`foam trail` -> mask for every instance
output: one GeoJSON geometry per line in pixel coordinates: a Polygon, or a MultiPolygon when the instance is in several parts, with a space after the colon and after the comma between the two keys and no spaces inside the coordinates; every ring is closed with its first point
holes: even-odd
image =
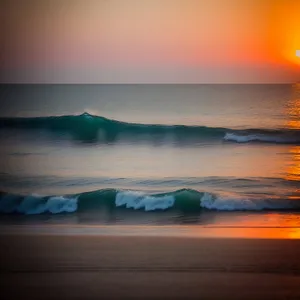
{"type": "Polygon", "coordinates": [[[117,193],[115,202],[117,207],[120,206],[126,206],[126,208],[140,209],[144,209],[146,211],[161,210],[165,210],[173,206],[175,202],[175,200],[174,196],[164,196],[158,197],[150,196],[140,192],[133,192],[130,191],[126,192],[121,192],[117,193]]]}
{"type": "Polygon", "coordinates": [[[77,197],[69,198],[62,196],[45,197],[34,195],[24,197],[13,195],[6,195],[1,198],[0,205],[0,212],[5,213],[13,213],[15,212],[28,215],[36,214],[49,213],[53,214],[64,213],[71,213],[77,211],[77,197]]]}
{"type": "Polygon", "coordinates": [[[273,135],[262,134],[256,133],[258,134],[246,134],[230,133],[226,133],[223,140],[236,142],[240,143],[257,142],[275,143],[282,144],[289,144],[300,143],[300,136],[296,136],[296,134],[292,135],[292,134],[284,136],[285,135],[277,135],[273,134],[273,135]]]}
{"type": "Polygon", "coordinates": [[[17,212],[27,214],[38,214],[44,212],[44,210],[40,208],[44,207],[46,200],[42,198],[44,197],[34,196],[28,196],[24,198],[24,199],[16,209],[17,212]]]}
{"type": "Polygon", "coordinates": [[[228,198],[214,197],[210,194],[207,194],[201,198],[200,205],[202,207],[210,210],[229,211],[251,211],[274,210],[286,210],[290,209],[292,210],[296,208],[300,209],[300,204],[298,200],[270,199],[254,199],[238,198],[240,199],[228,198]]]}
{"type": "Polygon", "coordinates": [[[47,205],[49,207],[48,210],[52,213],[57,213],[66,212],[70,213],[71,212],[75,212],[77,209],[77,203],[78,199],[76,198],[67,198],[60,196],[58,197],[52,197],[48,200],[47,205]]]}

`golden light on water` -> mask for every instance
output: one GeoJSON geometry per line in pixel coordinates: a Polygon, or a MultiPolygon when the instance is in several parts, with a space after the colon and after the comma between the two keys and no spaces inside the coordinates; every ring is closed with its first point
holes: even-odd
{"type": "Polygon", "coordinates": [[[294,228],[292,229],[291,229],[288,235],[289,238],[292,239],[300,239],[300,228],[294,228]]]}
{"type": "MultiPolygon", "coordinates": [[[[288,103],[287,108],[288,119],[287,124],[286,124],[289,129],[300,129],[300,97],[294,99],[288,103]]],[[[300,84],[299,87],[296,87],[300,89],[300,84]]]]}
{"type": "Polygon", "coordinates": [[[288,120],[287,126],[288,124],[288,128],[293,129],[300,129],[300,121],[298,120],[290,120],[289,122],[288,120]]]}
{"type": "Polygon", "coordinates": [[[287,172],[286,178],[287,180],[300,181],[300,146],[294,146],[289,149],[289,152],[291,156],[291,160],[288,167],[287,172]]]}
{"type": "Polygon", "coordinates": [[[297,83],[293,85],[292,95],[292,99],[287,103],[287,107],[286,112],[287,118],[286,127],[290,129],[300,129],[300,83],[297,83]]]}
{"type": "MultiPolygon", "coordinates": [[[[293,84],[292,99],[288,102],[286,112],[287,117],[286,128],[294,130],[300,130],[300,84],[293,84]]],[[[290,180],[296,181],[300,181],[300,146],[293,146],[289,148],[289,160],[287,169],[285,179],[290,180]]]]}

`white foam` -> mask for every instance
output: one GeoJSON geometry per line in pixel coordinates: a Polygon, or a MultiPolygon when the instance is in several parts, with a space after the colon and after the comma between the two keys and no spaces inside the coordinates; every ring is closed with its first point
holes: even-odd
{"type": "Polygon", "coordinates": [[[43,212],[45,211],[43,211],[39,212],[40,208],[41,207],[45,205],[46,200],[42,200],[44,199],[42,197],[34,196],[26,196],[18,206],[17,209],[16,207],[17,212],[27,214],[37,214],[43,212]],[[37,212],[34,211],[38,210],[37,211],[37,212]]]}
{"type": "Polygon", "coordinates": [[[146,211],[160,210],[164,210],[173,206],[175,201],[175,200],[174,196],[167,196],[169,195],[164,196],[156,197],[145,194],[141,192],[128,191],[124,192],[121,192],[117,193],[115,201],[116,206],[126,206],[126,208],[140,209],[144,209],[146,211]]]}
{"type": "Polygon", "coordinates": [[[11,196],[7,195],[2,198],[0,202],[0,211],[6,213],[18,212],[24,214],[35,214],[50,213],[54,214],[66,212],[69,213],[77,211],[77,198],[68,198],[61,196],[57,196],[51,197],[47,199],[41,196],[33,195],[25,197],[20,201],[16,201],[20,198],[16,196],[11,196]]]}
{"type": "Polygon", "coordinates": [[[240,143],[245,143],[253,141],[269,142],[280,143],[289,143],[300,142],[300,139],[295,137],[288,137],[280,136],[261,134],[250,134],[246,135],[233,133],[226,133],[223,139],[227,141],[234,141],[240,143]]]}
{"type": "Polygon", "coordinates": [[[59,213],[65,212],[69,213],[74,212],[76,211],[78,207],[78,203],[77,198],[66,198],[62,196],[58,196],[60,197],[52,197],[48,199],[47,204],[48,211],[54,214],[59,213]]]}
{"type": "Polygon", "coordinates": [[[238,198],[240,199],[215,197],[207,193],[202,197],[200,201],[200,206],[204,208],[212,210],[229,211],[258,211],[262,210],[291,209],[300,208],[300,204],[293,200],[273,199],[256,199],[238,198]]]}
{"type": "Polygon", "coordinates": [[[93,120],[93,116],[89,113],[87,112],[83,112],[85,113],[81,114],[81,116],[88,120],[93,120]]]}

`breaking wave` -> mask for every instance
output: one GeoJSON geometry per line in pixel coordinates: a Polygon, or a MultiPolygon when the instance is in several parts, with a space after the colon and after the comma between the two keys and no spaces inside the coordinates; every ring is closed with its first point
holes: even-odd
{"type": "Polygon", "coordinates": [[[146,212],[157,211],[176,210],[187,213],[204,212],[205,210],[228,211],[250,211],[273,210],[277,211],[286,210],[300,210],[300,199],[254,199],[242,197],[226,197],[215,194],[188,189],[177,190],[173,192],[157,194],[151,194],[139,191],[122,190],[112,189],[99,190],[72,195],[50,196],[31,195],[25,196],[13,194],[2,193],[0,199],[0,213],[7,214],[13,213],[30,215],[41,214],[57,214],[96,211],[104,209],[111,210],[122,209],[141,210],[146,212]]]}

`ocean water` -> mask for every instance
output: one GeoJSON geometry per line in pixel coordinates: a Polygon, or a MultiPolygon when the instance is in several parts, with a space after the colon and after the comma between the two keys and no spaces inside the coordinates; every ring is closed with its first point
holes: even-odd
{"type": "Polygon", "coordinates": [[[103,225],[168,226],[168,232],[177,231],[181,225],[204,227],[217,227],[256,228],[257,233],[264,228],[300,228],[300,84],[288,85],[0,85],[0,158],[0,224],[13,225],[61,225],[103,225]]]}

